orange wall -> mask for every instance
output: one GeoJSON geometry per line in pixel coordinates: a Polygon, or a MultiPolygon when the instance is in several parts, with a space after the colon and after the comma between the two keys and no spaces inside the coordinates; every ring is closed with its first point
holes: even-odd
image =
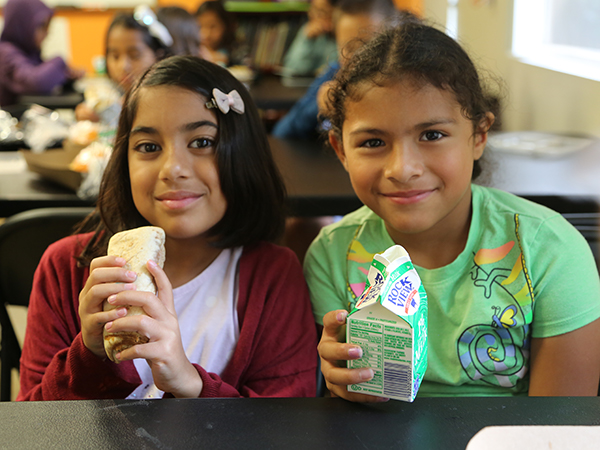
{"type": "Polygon", "coordinates": [[[55,13],[56,17],[65,17],[69,22],[71,49],[71,61],[68,62],[73,66],[83,68],[89,73],[93,73],[92,58],[98,55],[104,55],[105,51],[105,33],[116,11],[117,10],[82,10],[58,9],[55,13]]]}

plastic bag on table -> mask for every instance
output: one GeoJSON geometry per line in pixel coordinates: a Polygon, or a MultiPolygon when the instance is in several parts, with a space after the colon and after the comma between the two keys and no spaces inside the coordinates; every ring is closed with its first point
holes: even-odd
{"type": "Polygon", "coordinates": [[[0,145],[10,145],[18,143],[23,140],[23,133],[18,127],[18,120],[6,111],[0,109],[0,145]]]}
{"type": "Polygon", "coordinates": [[[82,174],[82,181],[77,192],[78,197],[85,200],[95,200],[98,196],[102,177],[108,161],[100,158],[92,158],[88,164],[88,172],[82,174]]]}
{"type": "Polygon", "coordinates": [[[70,164],[69,169],[82,173],[82,181],[77,192],[78,197],[87,200],[93,200],[97,198],[103,173],[112,153],[112,146],[96,141],[80,151],[70,164]]]}
{"type": "Polygon", "coordinates": [[[29,147],[33,153],[41,153],[48,148],[54,147],[60,144],[69,134],[69,124],[62,120],[57,112],[38,105],[32,105],[23,115],[21,119],[23,134],[23,140],[29,147]]]}

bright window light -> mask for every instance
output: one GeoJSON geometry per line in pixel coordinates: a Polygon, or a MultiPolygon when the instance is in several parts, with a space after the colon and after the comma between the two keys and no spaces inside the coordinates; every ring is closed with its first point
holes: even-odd
{"type": "Polygon", "coordinates": [[[600,81],[600,1],[596,0],[514,0],[513,43],[512,54],[523,62],[553,70],[600,81]]]}

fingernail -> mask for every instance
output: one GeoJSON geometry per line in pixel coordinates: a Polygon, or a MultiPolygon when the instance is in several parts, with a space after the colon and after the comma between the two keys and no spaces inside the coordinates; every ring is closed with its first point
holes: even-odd
{"type": "Polygon", "coordinates": [[[336,317],[337,321],[341,323],[345,322],[345,319],[347,315],[347,312],[345,311],[341,311],[337,313],[336,317]]]}
{"type": "Polygon", "coordinates": [[[117,310],[117,314],[119,317],[123,317],[126,316],[128,311],[127,310],[126,308],[120,308],[117,310]]]}
{"type": "Polygon", "coordinates": [[[128,271],[126,274],[127,278],[132,279],[130,280],[134,280],[138,277],[137,276],[136,272],[132,271],[128,271]]]}
{"type": "Polygon", "coordinates": [[[113,323],[111,322],[107,322],[105,325],[105,329],[108,330],[111,328],[113,323]]]}
{"type": "Polygon", "coordinates": [[[359,374],[361,381],[367,381],[373,378],[374,374],[372,369],[368,368],[364,368],[359,371],[359,374]]]}
{"type": "Polygon", "coordinates": [[[116,301],[116,295],[114,294],[112,295],[110,295],[107,300],[109,302],[107,303],[114,304],[116,301]]]}
{"type": "Polygon", "coordinates": [[[148,264],[154,268],[157,268],[158,267],[157,263],[152,260],[150,260],[149,259],[148,264]]]}
{"type": "Polygon", "coordinates": [[[116,260],[117,263],[120,264],[125,264],[127,262],[126,259],[125,259],[121,257],[117,257],[116,260]]]}
{"type": "Polygon", "coordinates": [[[353,347],[348,350],[348,355],[350,358],[354,358],[357,359],[362,357],[362,348],[358,347],[353,347]]]}

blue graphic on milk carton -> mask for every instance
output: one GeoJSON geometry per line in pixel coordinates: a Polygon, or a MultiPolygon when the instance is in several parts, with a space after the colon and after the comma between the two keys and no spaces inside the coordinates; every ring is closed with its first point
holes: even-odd
{"type": "Polygon", "coordinates": [[[387,296],[386,300],[399,307],[404,309],[404,314],[413,314],[419,306],[420,298],[418,291],[418,288],[420,284],[418,279],[415,279],[415,275],[411,272],[407,272],[394,283],[387,296]]]}
{"type": "Polygon", "coordinates": [[[360,306],[364,303],[368,303],[370,300],[375,301],[379,295],[384,282],[384,278],[381,272],[377,272],[374,277],[373,282],[363,293],[357,302],[356,307],[360,306]]]}

